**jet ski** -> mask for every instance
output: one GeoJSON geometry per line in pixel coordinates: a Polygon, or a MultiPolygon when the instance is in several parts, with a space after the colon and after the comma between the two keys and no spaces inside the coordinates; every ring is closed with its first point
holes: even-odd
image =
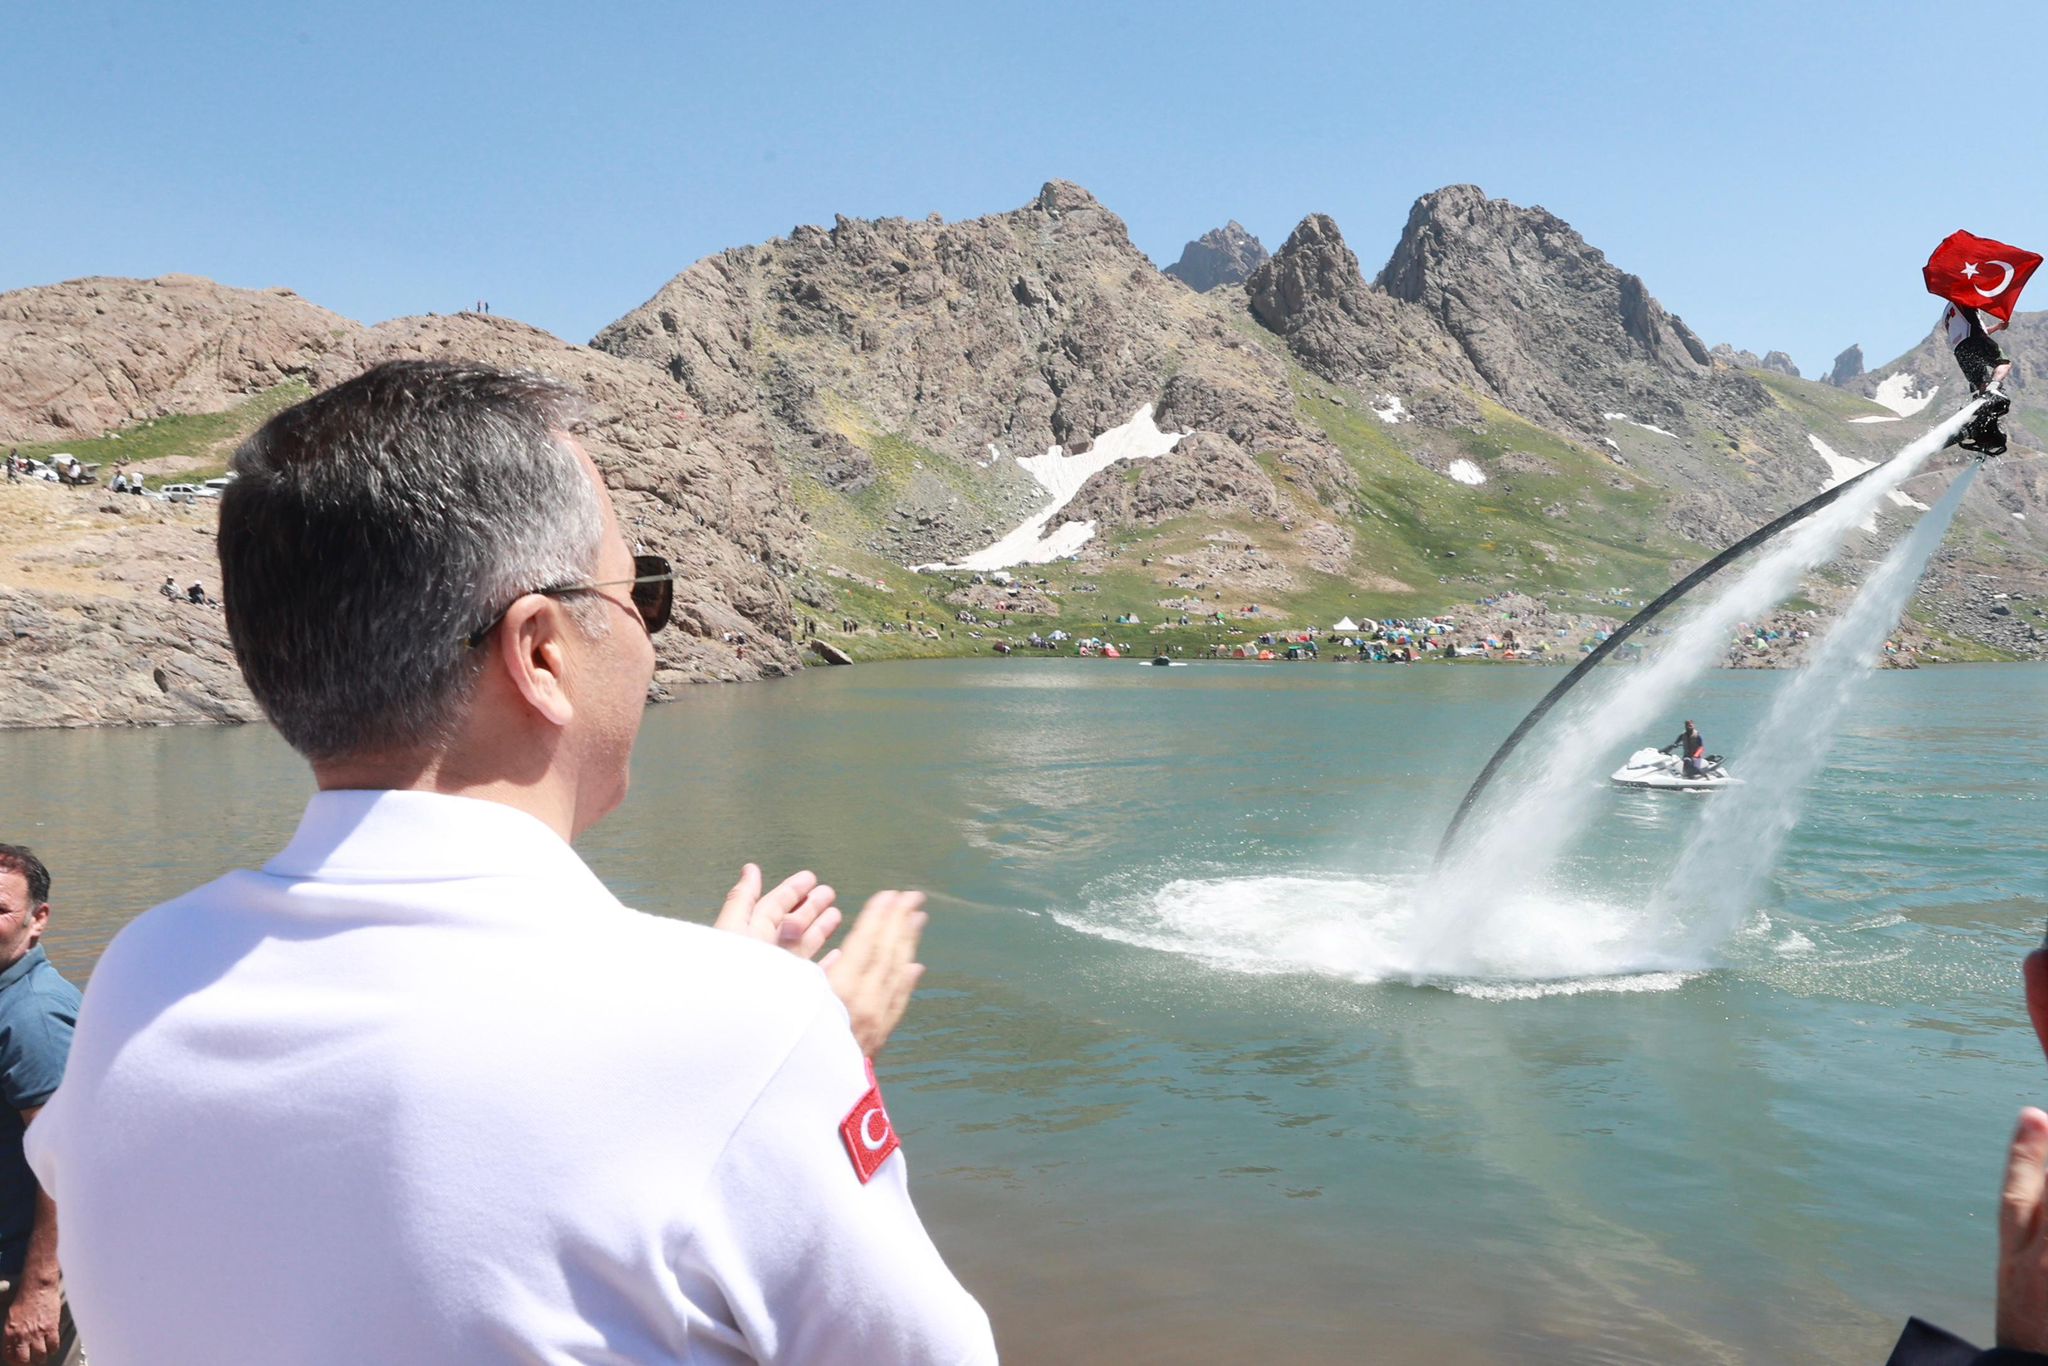
{"type": "Polygon", "coordinates": [[[1636,751],[1623,766],[1611,775],[1611,781],[1620,786],[1645,789],[1695,791],[1710,791],[1741,782],[1726,772],[1722,755],[1706,755],[1707,767],[1701,776],[1687,776],[1680,758],[1653,748],[1646,748],[1636,751]]]}

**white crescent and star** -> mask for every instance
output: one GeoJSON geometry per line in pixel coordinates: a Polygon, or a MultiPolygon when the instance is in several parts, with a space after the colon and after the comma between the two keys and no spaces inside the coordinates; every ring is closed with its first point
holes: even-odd
{"type": "Polygon", "coordinates": [[[870,1151],[877,1151],[886,1144],[891,1136],[891,1128],[885,1111],[878,1107],[865,1114],[860,1123],[860,1135],[863,1145],[870,1151]],[[881,1119],[881,1132],[879,1138],[871,1135],[871,1123],[877,1119],[881,1119]]]}
{"type": "MultiPolygon", "coordinates": [[[[1986,298],[1992,298],[2004,292],[2011,283],[2015,274],[2015,269],[2010,263],[1995,260],[1983,263],[1985,267],[1997,267],[2003,270],[2004,274],[1997,286],[1988,290],[1980,286],[1973,286],[1976,293],[1986,298]]],[[[1978,272],[1978,266],[1973,263],[1965,267],[1963,274],[1965,278],[1974,279],[1978,272]]]]}

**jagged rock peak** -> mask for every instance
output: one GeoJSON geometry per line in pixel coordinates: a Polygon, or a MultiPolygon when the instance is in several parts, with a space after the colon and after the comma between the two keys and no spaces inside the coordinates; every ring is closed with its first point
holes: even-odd
{"type": "Polygon", "coordinates": [[[1087,189],[1068,181],[1056,179],[1045,183],[1034,202],[1038,209],[1055,215],[1086,209],[1098,209],[1102,206],[1087,189]]]}
{"type": "Polygon", "coordinates": [[[1281,332],[1314,301],[1336,301],[1365,286],[1360,266],[1333,218],[1317,213],[1306,216],[1290,235],[1280,250],[1248,275],[1246,285],[1253,314],[1268,328],[1281,332]]]}
{"type": "Polygon", "coordinates": [[[1712,355],[1678,316],[1665,312],[1640,278],[1617,268],[1565,221],[1546,211],[1486,197],[1476,185],[1453,185],[1418,198],[1378,283],[1391,297],[1417,305],[1458,341],[1491,388],[1516,411],[1539,420],[1557,419],[1591,435],[1603,430],[1600,411],[1624,407],[1631,389],[1657,390],[1662,381],[1702,377],[1711,371],[1712,355]]]}
{"type": "Polygon", "coordinates": [[[1210,230],[1201,237],[1187,243],[1178,261],[1166,267],[1164,273],[1180,280],[1201,293],[1224,285],[1241,283],[1270,257],[1260,240],[1233,219],[1224,227],[1210,230]]]}
{"type": "Polygon", "coordinates": [[[1865,360],[1859,344],[1853,344],[1837,356],[1826,379],[1827,383],[1838,387],[1846,385],[1865,374],[1865,360]]]}
{"type": "Polygon", "coordinates": [[[1710,353],[1714,360],[1734,367],[1765,370],[1797,378],[1801,377],[1798,367],[1786,352],[1774,350],[1761,357],[1746,349],[1738,349],[1727,343],[1721,343],[1712,348],[1710,353]]]}

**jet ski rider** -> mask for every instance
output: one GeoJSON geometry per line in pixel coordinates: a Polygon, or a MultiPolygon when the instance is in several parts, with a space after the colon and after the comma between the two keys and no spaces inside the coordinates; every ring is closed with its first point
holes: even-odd
{"type": "Polygon", "coordinates": [[[1684,777],[1697,778],[1704,776],[1708,767],[1703,738],[1691,719],[1684,721],[1684,728],[1679,737],[1661,751],[1666,754],[1676,753],[1682,758],[1684,777]]]}

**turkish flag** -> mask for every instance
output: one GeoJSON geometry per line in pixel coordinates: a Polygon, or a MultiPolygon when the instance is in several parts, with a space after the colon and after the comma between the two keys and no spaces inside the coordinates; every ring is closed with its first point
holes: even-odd
{"type": "Polygon", "coordinates": [[[887,1113],[870,1059],[867,1064],[869,1087],[840,1125],[840,1135],[860,1183],[864,1185],[870,1181],[888,1157],[900,1149],[900,1140],[887,1113]]]}
{"type": "Polygon", "coordinates": [[[1958,230],[1940,242],[1922,271],[1927,291],[1959,306],[1977,309],[1996,318],[2001,326],[2009,324],[2022,288],[2043,260],[2041,255],[1958,230]]]}

